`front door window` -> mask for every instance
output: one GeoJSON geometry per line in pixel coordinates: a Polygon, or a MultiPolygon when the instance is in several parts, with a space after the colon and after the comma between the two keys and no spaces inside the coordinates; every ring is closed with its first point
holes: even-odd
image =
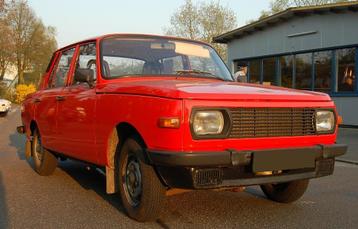
{"type": "MultiPolygon", "coordinates": [[[[95,43],[88,43],[90,44],[81,45],[80,48],[79,55],[75,66],[76,68],[75,70],[81,69],[85,69],[90,70],[92,71],[96,81],[96,47],[95,43]]],[[[73,80],[72,84],[79,84],[79,82],[76,82],[74,77],[73,80]]]]}

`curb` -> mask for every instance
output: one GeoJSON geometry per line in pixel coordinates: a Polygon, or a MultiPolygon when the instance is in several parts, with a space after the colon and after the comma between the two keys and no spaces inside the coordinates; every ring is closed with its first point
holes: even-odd
{"type": "Polygon", "coordinates": [[[358,165],[358,161],[355,161],[343,159],[336,158],[336,161],[346,163],[357,165],[358,165]]]}

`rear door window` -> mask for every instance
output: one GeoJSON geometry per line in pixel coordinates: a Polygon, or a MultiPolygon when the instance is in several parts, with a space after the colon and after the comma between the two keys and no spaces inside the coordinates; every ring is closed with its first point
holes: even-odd
{"type": "Polygon", "coordinates": [[[67,78],[69,71],[71,63],[75,50],[75,48],[71,48],[71,49],[64,51],[59,55],[61,55],[56,65],[53,69],[51,75],[48,86],[48,88],[55,88],[62,87],[66,85],[67,78]]]}

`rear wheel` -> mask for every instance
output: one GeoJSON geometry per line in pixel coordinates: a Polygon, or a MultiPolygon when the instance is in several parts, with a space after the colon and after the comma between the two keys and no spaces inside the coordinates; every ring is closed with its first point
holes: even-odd
{"type": "Polygon", "coordinates": [[[307,180],[300,180],[283,183],[272,184],[268,184],[262,185],[260,186],[263,191],[268,198],[274,201],[284,203],[290,203],[295,201],[302,197],[306,190],[308,186],[309,182],[308,178],[307,180]]]}
{"type": "Polygon", "coordinates": [[[43,147],[41,139],[41,136],[37,128],[34,132],[33,135],[33,139],[31,147],[31,152],[34,162],[35,166],[35,170],[39,175],[44,176],[48,176],[52,174],[55,170],[57,166],[58,161],[56,157],[50,152],[43,147]]]}
{"type": "Polygon", "coordinates": [[[134,138],[128,138],[123,145],[120,152],[117,169],[117,177],[121,199],[126,211],[130,217],[138,221],[149,221],[156,220],[161,214],[163,205],[165,204],[165,194],[166,190],[159,179],[153,167],[144,163],[141,158],[144,152],[144,148],[140,142],[134,138]]]}

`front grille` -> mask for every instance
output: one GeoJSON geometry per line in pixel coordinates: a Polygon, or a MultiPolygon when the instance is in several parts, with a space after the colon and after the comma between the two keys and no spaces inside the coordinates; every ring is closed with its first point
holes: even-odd
{"type": "Polygon", "coordinates": [[[315,114],[315,109],[309,108],[232,108],[230,111],[232,119],[232,127],[229,134],[229,138],[246,138],[265,137],[288,136],[297,136],[316,135],[314,118],[315,114]]]}

